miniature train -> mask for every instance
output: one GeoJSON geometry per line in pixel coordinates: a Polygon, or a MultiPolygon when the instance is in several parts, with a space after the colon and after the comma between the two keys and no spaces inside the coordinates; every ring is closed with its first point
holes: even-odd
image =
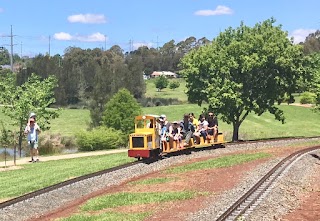
{"type": "MultiPolygon", "coordinates": [[[[128,156],[133,157],[139,159],[145,159],[156,158],[160,156],[165,154],[177,152],[188,149],[197,148],[201,148],[219,145],[220,146],[225,143],[224,137],[222,133],[218,133],[216,137],[211,136],[208,140],[204,140],[202,136],[200,139],[200,143],[196,145],[193,138],[190,139],[190,142],[182,147],[177,145],[177,141],[173,141],[161,143],[159,132],[159,126],[158,121],[161,116],[155,115],[140,115],[135,118],[135,132],[129,135],[129,145],[128,156]]],[[[184,140],[181,141],[184,142],[184,140]]]]}

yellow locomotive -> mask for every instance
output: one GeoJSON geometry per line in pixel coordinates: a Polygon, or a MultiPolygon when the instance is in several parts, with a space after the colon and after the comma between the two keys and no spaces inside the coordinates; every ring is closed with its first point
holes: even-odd
{"type": "MultiPolygon", "coordinates": [[[[225,142],[224,137],[222,133],[218,133],[217,137],[211,137],[210,140],[204,140],[201,136],[199,144],[195,144],[192,137],[189,144],[182,147],[177,145],[176,141],[171,140],[167,142],[162,142],[160,139],[160,125],[158,122],[161,116],[155,115],[141,115],[135,117],[135,132],[129,135],[129,145],[128,156],[133,157],[138,159],[142,159],[155,158],[161,155],[176,152],[183,150],[195,148],[201,148],[218,145],[223,145],[225,142]],[[162,146],[162,148],[159,147],[162,146]]],[[[184,140],[181,141],[184,143],[184,140]]]]}

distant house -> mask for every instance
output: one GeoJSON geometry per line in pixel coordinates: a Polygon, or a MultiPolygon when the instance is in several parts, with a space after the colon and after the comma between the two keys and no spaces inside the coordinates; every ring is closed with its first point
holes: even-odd
{"type": "Polygon", "coordinates": [[[146,80],[150,79],[150,76],[149,76],[145,74],[143,74],[143,79],[146,80]]]}
{"type": "Polygon", "coordinates": [[[177,78],[177,74],[174,73],[169,71],[154,71],[151,75],[152,78],[155,78],[160,76],[164,76],[168,78],[177,78]]]}
{"type": "Polygon", "coordinates": [[[1,65],[1,68],[4,69],[11,69],[11,65],[1,65]]]}

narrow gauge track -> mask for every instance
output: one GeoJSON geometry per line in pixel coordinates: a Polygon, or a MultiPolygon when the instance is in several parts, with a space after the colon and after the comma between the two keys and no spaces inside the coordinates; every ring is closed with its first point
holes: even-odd
{"type": "Polygon", "coordinates": [[[69,185],[91,178],[116,171],[122,169],[130,167],[137,164],[141,163],[140,161],[136,161],[134,162],[133,162],[121,165],[96,172],[78,177],[58,183],[30,193],[9,200],[4,202],[0,203],[0,209],[3,209],[17,203],[31,199],[43,194],[69,185]]]}
{"type": "Polygon", "coordinates": [[[272,186],[276,181],[296,160],[303,155],[318,149],[320,149],[320,146],[316,146],[304,149],[303,149],[293,153],[281,161],[274,167],[263,177],[247,192],[239,199],[232,205],[220,216],[215,221],[232,221],[236,220],[242,216],[247,216],[253,209],[256,205],[260,203],[263,197],[270,191],[272,186]]]}
{"type": "MultiPolygon", "coordinates": [[[[150,159],[146,161],[137,161],[130,163],[107,169],[96,172],[78,177],[59,183],[53,185],[21,196],[5,201],[0,203],[0,209],[3,209],[10,206],[20,202],[26,201],[29,199],[31,199],[41,195],[58,189],[87,179],[95,177],[112,172],[122,169],[141,163],[151,163],[159,159],[150,159]]],[[[284,140],[298,140],[302,139],[304,140],[306,139],[319,138],[318,136],[316,137],[311,137],[307,138],[303,137],[287,138],[278,138],[266,140],[254,140],[237,142],[231,143],[233,142],[228,142],[227,141],[226,146],[232,147],[233,145],[246,144],[257,143],[261,143],[274,142],[284,140]]],[[[170,154],[168,156],[170,157],[175,156],[170,154]]]]}

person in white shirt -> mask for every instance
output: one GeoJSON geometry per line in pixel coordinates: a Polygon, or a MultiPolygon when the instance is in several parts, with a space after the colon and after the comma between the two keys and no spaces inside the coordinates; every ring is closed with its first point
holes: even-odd
{"type": "Polygon", "coordinates": [[[38,136],[41,131],[40,127],[38,125],[35,121],[35,120],[36,119],[31,117],[28,121],[28,123],[24,131],[25,135],[27,135],[27,139],[30,150],[31,160],[30,162],[38,162],[39,160],[38,141],[38,136]]]}
{"type": "Polygon", "coordinates": [[[200,144],[200,136],[202,136],[204,140],[205,143],[207,143],[207,134],[208,124],[209,124],[206,120],[205,115],[201,114],[203,115],[200,115],[199,120],[200,120],[198,125],[198,129],[196,133],[193,134],[195,135],[197,142],[197,144],[200,144]]]}

